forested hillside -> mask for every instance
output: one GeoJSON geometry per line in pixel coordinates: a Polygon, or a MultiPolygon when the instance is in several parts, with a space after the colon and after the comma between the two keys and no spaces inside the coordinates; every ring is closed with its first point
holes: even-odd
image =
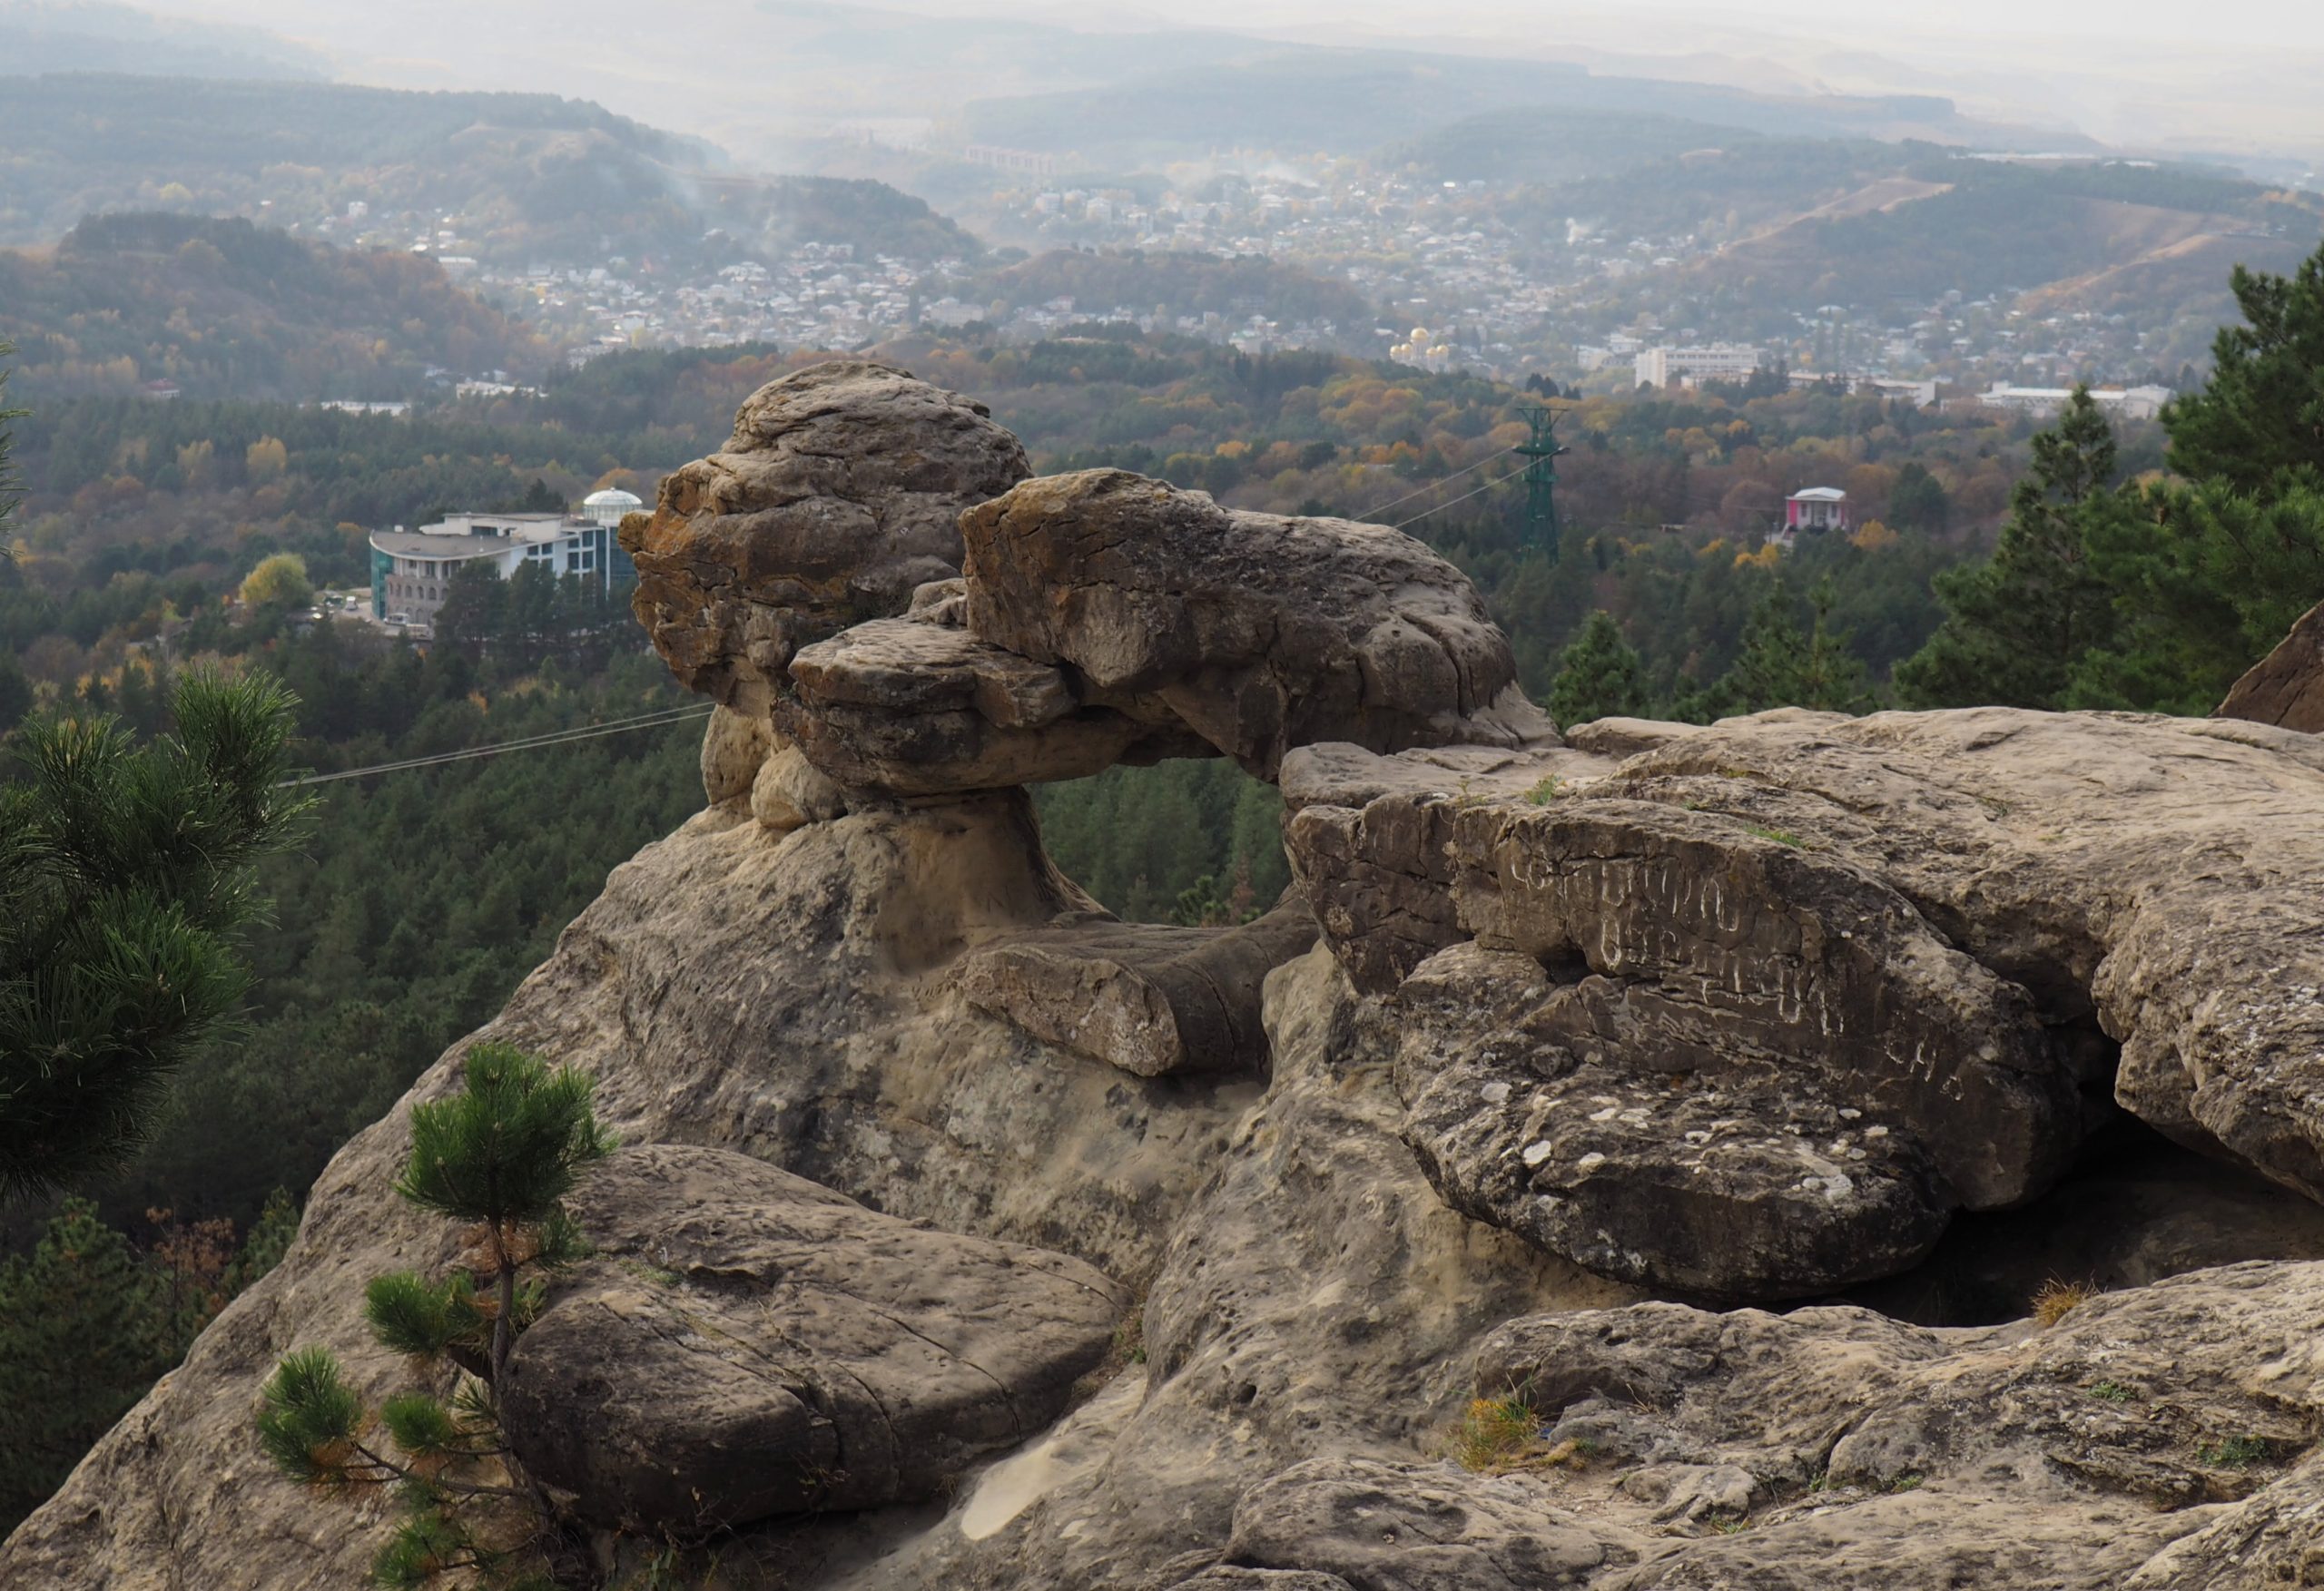
{"type": "Polygon", "coordinates": [[[188,396],[300,402],[321,398],[413,399],[429,393],[429,368],[466,376],[499,368],[537,377],[549,356],[536,336],[452,284],[433,260],[401,250],[335,249],[238,221],[145,212],[89,217],[50,249],[0,252],[0,337],[16,342],[20,379],[51,401],[89,394],[128,395],[151,383],[169,382],[188,396]]]}
{"type": "Polygon", "coordinates": [[[410,93],[340,84],[69,74],[12,81],[9,182],[0,192],[0,243],[41,242],[61,235],[87,213],[127,208],[253,215],[263,201],[286,220],[337,214],[357,200],[379,211],[470,213],[479,247],[596,251],[610,233],[615,248],[690,235],[691,218],[670,189],[667,170],[709,160],[707,147],[610,114],[591,104],[544,95],[410,93]]]}
{"type": "Polygon", "coordinates": [[[980,253],[978,241],[918,200],[879,183],[820,177],[738,175],[714,147],[615,116],[589,103],[538,94],[416,93],[335,83],[65,74],[10,79],[6,182],[0,185],[0,245],[54,241],[87,215],[127,210],[191,216],[237,215],[307,233],[428,244],[444,221],[456,217],[461,251],[510,266],[601,264],[605,260],[716,261],[741,246],[781,250],[801,241],[836,242],[924,260],[980,253]]]}

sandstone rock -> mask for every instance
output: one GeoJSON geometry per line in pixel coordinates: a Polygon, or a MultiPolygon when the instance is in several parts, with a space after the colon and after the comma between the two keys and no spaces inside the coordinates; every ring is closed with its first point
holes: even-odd
{"type": "Polygon", "coordinates": [[[1367,987],[1391,987],[1430,955],[1466,940],[1541,967],[1539,995],[1482,1000],[1498,1014],[1414,1052],[1399,1072],[1414,1139],[1448,1198],[1609,1272],[1680,1289],[1760,1298],[1817,1291],[1919,1257],[1951,1208],[2000,1208],[2033,1196],[2056,1176],[2102,1109],[2100,1089],[2181,1143],[2220,1149],[2315,1197],[2324,1120],[2301,1103],[2323,1080],[2324,899],[2304,882],[2324,872],[2324,755],[2300,735],[2218,722],[1983,711],[1861,718],[1787,712],[1659,735],[1620,728],[1634,756],[1588,761],[1550,790],[1452,790],[1402,760],[1319,747],[1291,760],[1287,842],[1329,941],[1367,987]]]}
{"type": "Polygon", "coordinates": [[[1059,668],[1029,661],[956,628],[909,617],[869,622],[799,652],[791,667],[798,695],[777,707],[778,721],[816,767],[842,786],[902,796],[941,795],[1088,776],[1123,761],[1208,753],[1208,747],[1183,732],[1147,723],[1108,708],[1082,706],[1059,668]]]}
{"type": "MultiPolygon", "coordinates": [[[[1467,1354],[1488,1331],[1516,1311],[1623,1301],[1636,1296],[1442,1205],[1396,1136],[1402,1113],[1387,1072],[1393,1039],[1356,999],[1330,956],[1319,949],[1279,967],[1267,978],[1265,1007],[1275,1066],[1267,1093],[1211,1157],[1216,1177],[1183,1218],[1143,1307],[1145,1364],[1108,1414],[1100,1462],[1069,1468],[1037,1495],[1024,1496],[1006,1525],[974,1536],[939,1530],[900,1549],[856,1583],[866,1591],[960,1591],[970,1586],[1142,1591],[1191,1578],[1222,1562],[1246,1491],[1307,1460],[1366,1460],[1407,1467],[1466,1398],[1467,1354]]],[[[1060,1427],[1061,1443],[1080,1446],[1083,1415],[1060,1427]]]]}
{"type": "Polygon", "coordinates": [[[980,639],[1039,663],[1071,667],[1083,702],[1187,729],[1257,775],[1272,780],[1287,748],[1317,741],[1353,741],[1379,751],[1465,741],[1510,746],[1549,734],[1549,724],[1514,692],[1511,650],[1462,575],[1416,542],[1388,528],[1334,519],[1293,519],[1222,509],[1206,496],[1120,471],[1102,470],[1030,480],[963,517],[968,628],[980,639]]]}
{"type": "Polygon", "coordinates": [[[1562,1490],[1565,1505],[1616,1525],[1650,1509],[1678,1531],[1631,1567],[1589,1581],[1594,1591],[1743,1586],[1837,1591],[1871,1582],[1929,1591],[1965,1585],[2087,1588],[2259,1583],[2246,1579],[2152,1578],[2154,1565],[2221,1564],[2235,1542],[2279,1529],[2286,1496],[2313,1495],[2306,1455],[2319,1434],[2320,1361],[2306,1319],[2324,1295],[2324,1266],[2257,1263],[2199,1272],[2079,1305],[2054,1326],[1927,1332],[1853,1308],[1716,1314],[1660,1303],[1511,1321],[1479,1350],[1473,1384],[1481,1395],[1523,1398],[1549,1425],[1549,1441],[1604,1426],[1615,1408],[1687,1466],[1750,1478],[1749,1530],[1717,1532],[1708,1511],[1691,1530],[1640,1471],[1591,1461],[1562,1490]]]}
{"type": "Polygon", "coordinates": [[[500,1394],[510,1444],[535,1476],[571,1494],[585,1518],[653,1532],[702,1533],[767,1517],[862,1508],[932,1494],[980,1453],[1019,1444],[1060,1413],[1073,1382],[1105,1357],[1128,1296],[1096,1270],[1059,1254],[918,1228],[745,1156],[720,1150],[655,1146],[619,1153],[588,1176],[573,1205],[597,1253],[555,1288],[546,1310],[517,1343],[500,1394]]]}
{"type": "Polygon", "coordinates": [[[700,760],[706,802],[712,806],[745,803],[752,794],[755,779],[775,747],[774,731],[765,720],[743,714],[723,706],[714,708],[705,728],[700,760]]]}
{"type": "Polygon", "coordinates": [[[2324,732],[2324,604],[2298,619],[2280,643],[2238,679],[2214,712],[2214,717],[2251,721],[2308,733],[2324,732]]]}
{"type": "MultiPolygon", "coordinates": [[[[1136,1288],[1151,1280],[1179,1215],[1211,1175],[1223,1136],[1259,1092],[1255,1083],[1185,1086],[1131,1075],[1049,1046],[976,1011],[944,986],[945,971],[970,947],[1095,907],[1042,858],[1028,801],[1015,792],[914,810],[857,812],[781,837],[728,812],[706,812],[622,867],[482,1036],[514,1042],[596,1075],[601,1115],[627,1144],[685,1142],[748,1153],[908,1221],[1070,1253],[1136,1288]]],[[[56,1498],[0,1546],[0,1586],[106,1586],[110,1591],[324,1591],[361,1582],[394,1515],[338,1508],[274,1474],[256,1448],[251,1420],[260,1386],[283,1353],[306,1342],[329,1345],[371,1399],[409,1385],[403,1362],[373,1344],[360,1317],[364,1283],[389,1269],[442,1270],[458,1250],[444,1223],[412,1212],[390,1190],[408,1144],[407,1106],[453,1086],[464,1043],[428,1072],[404,1104],[343,1149],[311,1190],[299,1240],[282,1265],[244,1294],[77,1470],[56,1498]]]]}
{"type": "Polygon", "coordinates": [[[1262,988],[1268,972],[1314,946],[1315,925],[1304,899],[1294,895],[1262,918],[1239,927],[1205,929],[1111,922],[1078,923],[1034,932],[971,954],[961,961],[956,985],[969,1003],[1043,1040],[1143,1076],[1182,1072],[1263,1072],[1269,1051],[1261,1016],[1262,988]]]}
{"type": "Polygon", "coordinates": [[[780,833],[837,817],[846,810],[844,791],[815,767],[797,746],[786,746],[763,762],[749,791],[752,816],[763,827],[780,833]]]}
{"type": "Polygon", "coordinates": [[[1638,1547],[1627,1532],[1585,1522],[1552,1507],[1549,1488],[1527,1477],[1478,1477],[1445,1466],[1393,1465],[1364,1460],[1316,1460],[1293,1467],[1246,1492],[1237,1504],[1226,1557],[1233,1565],[1319,1571],[1364,1591],[1507,1591],[1590,1583],[1609,1566],[1635,1562],[1638,1547]]]}
{"type": "Polygon", "coordinates": [[[640,573],[635,610],[681,683],[750,716],[767,714],[797,648],[863,618],[902,612],[916,586],[960,572],[960,511],[1004,491],[1029,473],[1022,448],[980,406],[879,364],[843,359],[812,367],[767,385],[743,405],[726,448],[666,476],[651,521],[621,533],[640,573]]]}

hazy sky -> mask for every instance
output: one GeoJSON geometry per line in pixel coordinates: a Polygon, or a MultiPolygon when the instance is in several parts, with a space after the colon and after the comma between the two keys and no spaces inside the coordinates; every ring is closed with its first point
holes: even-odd
{"type": "MultiPolygon", "coordinates": [[[[1601,0],[1571,6],[1446,0],[1417,5],[1405,0],[1173,0],[1166,5],[958,0],[902,0],[907,8],[966,15],[1006,9],[1086,25],[1096,17],[1200,23],[1233,27],[1314,26],[1353,22],[1370,30],[1407,34],[1453,31],[1509,36],[1532,31],[1552,34],[1581,21],[1593,34],[1628,16],[1665,21],[1680,15],[1716,20],[1757,32],[1788,24],[1805,27],[1837,44],[1933,35],[1961,43],[1999,36],[2119,37],[2152,42],[2194,40],[2324,51],[2324,6],[2314,0],[2226,0],[2202,6],[2178,0],[1953,0],[1927,10],[1856,0],[1601,0]]],[[[1673,51],[1687,48],[1686,39],[1666,35],[1631,39],[1640,47],[1673,51]]]]}
{"type": "MultiPolygon", "coordinates": [[[[1952,0],[1935,6],[1852,0],[872,0],[864,9],[960,17],[1009,16],[1082,30],[1211,27],[1322,43],[1377,44],[1580,62],[1600,73],[1689,79],[1782,93],[1915,93],[1950,97],[1971,116],[2036,129],[2076,129],[2126,149],[2156,153],[2264,154],[2324,161],[2324,0],[1952,0]]],[[[347,79],[394,85],[547,89],[598,99],[634,116],[750,147],[753,125],[780,123],[801,98],[790,82],[782,0],[142,0],[151,9],[271,27],[325,51],[347,79]]],[[[929,96],[965,99],[1049,87],[1032,61],[1011,83],[978,72],[896,83],[882,113],[942,113],[929,96]]],[[[872,101],[883,92],[875,45],[848,81],[872,101]]]]}

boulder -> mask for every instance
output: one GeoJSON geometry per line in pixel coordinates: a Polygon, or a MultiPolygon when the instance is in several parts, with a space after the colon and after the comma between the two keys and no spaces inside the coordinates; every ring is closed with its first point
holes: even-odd
{"type": "Polygon", "coordinates": [[[968,1002],[1035,1036],[1142,1076],[1185,1072],[1257,1073],[1265,1070],[1269,1048],[1261,1018],[1262,987],[1269,971],[1311,948],[1316,930],[1305,901],[1295,893],[1265,916],[1236,927],[1194,929],[1111,921],[1078,922],[1035,931],[973,952],[962,959],[954,980],[968,1002]]]}
{"type": "Polygon", "coordinates": [[[1058,1253],[920,1228],[732,1151],[661,1145],[620,1152],[589,1175],[572,1204],[596,1254],[556,1286],[543,1312],[517,1341],[499,1393],[509,1444],[535,1477],[573,1496],[577,1512],[598,1525],[694,1536],[772,1516],[862,1508],[932,1495],[980,1454],[1019,1443],[1062,1411],[1074,1382],[1105,1358],[1128,1296],[1095,1269],[1058,1253]]]}
{"type": "Polygon", "coordinates": [[[774,751],[776,736],[766,719],[749,716],[722,706],[714,708],[704,731],[700,763],[706,803],[713,806],[746,804],[762,767],[774,751]]]}
{"type": "Polygon", "coordinates": [[[779,833],[841,816],[846,810],[845,791],[816,768],[797,746],[786,746],[762,763],[749,791],[750,812],[760,825],[779,833]]]}
{"type": "Polygon", "coordinates": [[[1021,447],[983,407],[887,366],[842,359],[812,367],[765,386],[743,405],[726,447],[665,477],[651,519],[625,522],[621,541],[639,569],[635,612],[680,683],[749,716],[763,717],[784,688],[791,659],[800,647],[864,618],[901,613],[919,585],[960,573],[959,513],[1007,489],[1029,473],[1021,447]]]}
{"type": "Polygon", "coordinates": [[[1079,701],[1155,723],[1183,727],[1261,778],[1274,779],[1285,750],[1316,741],[1349,741],[1380,751],[1459,742],[1512,746],[1554,737],[1547,722],[1515,692],[1512,653],[1463,576],[1413,539],[1381,525],[1228,511],[1204,496],[1115,469],[1032,479],[964,516],[967,628],[980,639],[1037,663],[1070,668],[1079,701]]]}
{"type": "Polygon", "coordinates": [[[2214,712],[2213,717],[2252,721],[2307,733],[2324,732],[2324,604],[2302,614],[2278,645],[2240,676],[2214,712]]]}
{"type": "Polygon", "coordinates": [[[1800,1297],[1906,1267],[1929,1251],[1954,1209],[2006,1209],[2053,1183],[2112,1098],[2164,1134],[2319,1197],[2324,1127],[2306,1102],[2324,1075],[2324,753],[2297,733],[2221,722],[1978,711],[1856,718],[1788,712],[1664,732],[1624,724],[1560,751],[1567,771],[1515,792],[1537,764],[1517,763],[1463,791],[1447,770],[1342,747],[1301,750],[1286,767],[1287,845],[1330,944],[1366,987],[1409,989],[1414,1038],[1397,1072],[1413,1144],[1448,1200],[1614,1276],[1733,1298],[1800,1297]],[[1428,959],[1472,941],[1482,956],[1428,959]]]}

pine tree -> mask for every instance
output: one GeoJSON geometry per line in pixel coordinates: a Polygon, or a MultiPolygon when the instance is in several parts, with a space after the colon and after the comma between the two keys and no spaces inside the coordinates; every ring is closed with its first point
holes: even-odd
{"type": "Polygon", "coordinates": [[[30,1256],[0,1261],[0,1531],[5,1531],[49,1495],[94,1439],[135,1402],[182,1348],[164,1332],[164,1285],[139,1259],[124,1236],[99,1221],[94,1203],[72,1199],[48,1226],[30,1256]]]}
{"type": "Polygon", "coordinates": [[[2203,390],[2177,398],[2165,414],[2173,470],[2185,477],[2220,484],[2250,495],[2277,489],[2305,475],[2310,486],[2324,486],[2324,246],[2286,277],[2235,267],[2230,285],[2245,324],[2222,327],[2213,343],[2214,371],[2203,390]]]}
{"type": "Polygon", "coordinates": [[[1602,610],[1593,610],[1578,636],[1562,652],[1550,693],[1549,712],[1561,728],[1606,717],[1636,715],[1647,710],[1647,695],[1639,655],[1622,637],[1611,616],[1602,610]]]}
{"type": "Polygon", "coordinates": [[[1948,616],[1924,648],[1896,669],[1896,685],[1907,706],[1934,707],[1994,704],[2035,709],[2064,705],[2075,666],[2085,653],[2109,643],[2114,628],[2114,591],[2090,558],[2093,528],[2130,510],[2129,499],[2112,486],[2117,455],[2112,431],[2085,388],[2077,388],[2054,427],[2034,437],[2032,466],[2013,492],[2012,510],[1991,559],[1949,570],[1934,582],[1948,616]]]}
{"type": "Polygon", "coordinates": [[[594,1115],[591,1082],[506,1045],[479,1044],[466,1057],[464,1092],[413,1108],[410,1153],[395,1191],[416,1206],[468,1226],[474,1235],[467,1266],[437,1282],[406,1271],[375,1278],[366,1291],[366,1320],[382,1347],[428,1362],[448,1357],[462,1371],[449,1399],[416,1390],[387,1398],[375,1413],[389,1441],[373,1435],[374,1417],[326,1348],[295,1350],[267,1382],[256,1429],[266,1454],[290,1478],[331,1487],[394,1485],[409,1512],[373,1565],[374,1580],[385,1586],[419,1586],[443,1573],[474,1569],[498,1585],[537,1583],[527,1566],[539,1560],[573,1566],[547,1497],[527,1476],[500,1433],[496,1396],[517,1338],[541,1306],[540,1275],[581,1257],[586,1247],[563,1205],[581,1171],[614,1146],[594,1115]],[[479,1517],[494,1509],[529,1511],[531,1528],[517,1547],[500,1546],[501,1531],[478,1527],[479,1517]]]}
{"type": "Polygon", "coordinates": [[[249,977],[235,936],[260,908],[251,886],[254,861],[284,841],[306,802],[277,787],[286,769],[296,701],[264,677],[232,682],[199,673],[181,680],[172,700],[177,734],[140,748],[114,720],[36,718],[15,731],[10,746],[19,776],[0,789],[0,1195],[55,1188],[119,1162],[146,1134],[166,1076],[234,1010],[249,977]]]}
{"type": "Polygon", "coordinates": [[[151,1253],[142,1254],[85,1200],[67,1199],[30,1253],[0,1260],[0,1536],[51,1494],[87,1450],[182,1354],[203,1326],[234,1296],[274,1265],[296,1226],[297,1211],[280,1192],[238,1252],[225,1222],[168,1226],[151,1253]]]}
{"type": "Polygon", "coordinates": [[[1891,490],[1886,518],[1895,527],[1932,532],[1943,531],[1950,515],[1950,503],[1945,489],[1931,472],[1917,460],[1910,460],[1901,466],[1891,490]]]}
{"type": "Polygon", "coordinates": [[[1711,694],[1718,711],[1745,714],[1787,705],[1852,713],[1866,711],[1872,701],[1866,668],[1849,649],[1846,635],[1831,626],[1828,614],[1837,596],[1828,575],[1811,592],[1812,625],[1804,633],[1794,617],[1795,601],[1787,583],[1779,575],[1770,584],[1745,625],[1741,654],[1711,694]]]}

